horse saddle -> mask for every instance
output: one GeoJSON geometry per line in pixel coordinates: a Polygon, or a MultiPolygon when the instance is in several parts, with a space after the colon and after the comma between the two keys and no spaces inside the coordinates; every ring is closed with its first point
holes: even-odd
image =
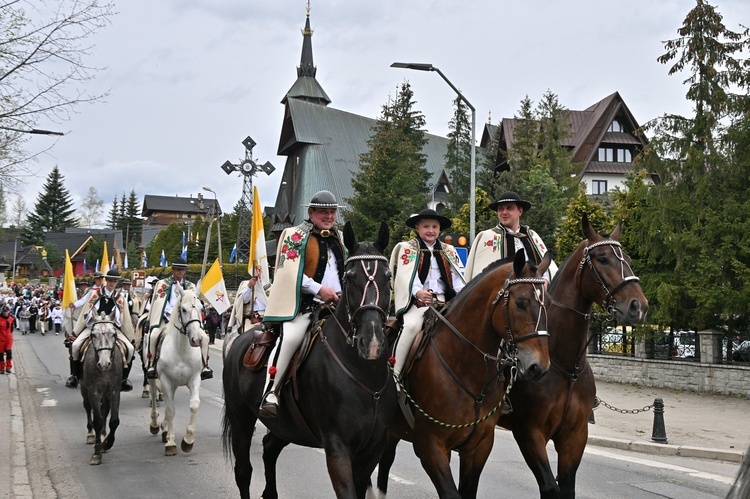
{"type": "Polygon", "coordinates": [[[270,352],[275,344],[278,334],[274,328],[261,324],[261,327],[253,327],[242,334],[252,334],[253,338],[244,355],[243,360],[243,366],[253,371],[259,371],[266,366],[270,352]]]}
{"type": "Polygon", "coordinates": [[[421,330],[416,335],[408,354],[402,373],[402,379],[407,379],[409,373],[413,367],[414,363],[421,358],[429,343],[430,338],[435,325],[439,319],[434,311],[428,310],[424,317],[423,326],[421,330]]]}

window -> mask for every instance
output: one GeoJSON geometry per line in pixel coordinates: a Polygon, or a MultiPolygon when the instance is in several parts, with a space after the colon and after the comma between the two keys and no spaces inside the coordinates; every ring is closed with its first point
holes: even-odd
{"type": "Polygon", "coordinates": [[[614,161],[614,148],[604,148],[602,147],[598,149],[598,161],[606,161],[610,162],[614,161]]]}
{"type": "Polygon", "coordinates": [[[617,120],[613,120],[609,127],[607,131],[610,132],[623,132],[623,129],[621,125],[617,120]]]}
{"type": "Polygon", "coordinates": [[[632,162],[632,158],[631,153],[629,150],[625,149],[617,149],[617,162],[623,162],[628,163],[632,162]]]}
{"type": "Polygon", "coordinates": [[[601,195],[606,194],[607,190],[607,180],[592,180],[592,195],[601,195]]]}

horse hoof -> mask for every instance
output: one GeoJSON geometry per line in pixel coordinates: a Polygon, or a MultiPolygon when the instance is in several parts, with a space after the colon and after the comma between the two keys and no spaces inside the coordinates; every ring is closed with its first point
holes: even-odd
{"type": "Polygon", "coordinates": [[[151,435],[155,435],[159,433],[159,427],[157,426],[151,426],[149,427],[151,435]]]}
{"type": "Polygon", "coordinates": [[[168,432],[164,431],[162,433],[162,442],[165,443],[167,442],[167,433],[168,432]]]}
{"type": "Polygon", "coordinates": [[[97,454],[93,455],[92,456],[89,464],[92,465],[100,465],[102,460],[102,459],[101,455],[95,455],[97,454]]]}
{"type": "Polygon", "coordinates": [[[87,435],[86,442],[87,445],[91,445],[95,444],[96,440],[96,436],[94,435],[87,435]]]}
{"type": "Polygon", "coordinates": [[[158,401],[164,401],[163,394],[161,393],[159,393],[158,397],[158,401]]]}
{"type": "Polygon", "coordinates": [[[103,443],[103,452],[110,450],[113,446],[115,440],[114,437],[110,437],[112,438],[107,438],[103,443]]]}
{"type": "Polygon", "coordinates": [[[150,397],[150,393],[149,390],[144,389],[142,392],[141,398],[145,399],[150,397]]]}
{"type": "Polygon", "coordinates": [[[173,456],[177,455],[177,448],[176,444],[171,445],[165,446],[165,456],[173,456]]]}
{"type": "Polygon", "coordinates": [[[189,444],[185,441],[184,437],[181,441],[181,450],[186,453],[188,453],[192,451],[194,443],[189,444]]]}

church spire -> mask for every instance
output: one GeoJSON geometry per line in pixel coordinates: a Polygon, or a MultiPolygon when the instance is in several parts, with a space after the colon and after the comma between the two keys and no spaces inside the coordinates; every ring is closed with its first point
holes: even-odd
{"type": "Polygon", "coordinates": [[[281,102],[286,104],[288,98],[295,98],[326,106],[331,102],[331,100],[316,79],[316,68],[313,61],[312,40],[313,31],[310,26],[310,1],[308,0],[306,7],[306,21],[304,29],[302,31],[303,41],[300,65],[297,69],[297,80],[284,97],[281,102]]]}
{"type": "Polygon", "coordinates": [[[315,77],[316,73],[316,69],[313,62],[312,39],[313,31],[310,26],[310,9],[311,11],[310,1],[308,0],[306,8],[306,21],[304,29],[302,30],[303,42],[300,65],[297,69],[297,73],[298,77],[306,76],[315,77]]]}

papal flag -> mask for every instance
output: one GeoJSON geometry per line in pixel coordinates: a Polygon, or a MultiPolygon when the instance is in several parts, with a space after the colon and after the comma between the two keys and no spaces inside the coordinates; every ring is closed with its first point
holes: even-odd
{"type": "Polygon", "coordinates": [[[220,315],[230,307],[229,298],[227,294],[226,288],[218,258],[217,258],[210,268],[201,282],[201,292],[208,301],[210,305],[214,307],[220,315]]]}
{"type": "Polygon", "coordinates": [[[109,270],[110,270],[109,259],[107,248],[107,244],[105,240],[103,250],[102,262],[100,272],[105,275],[106,275],[109,270]]]}
{"type": "Polygon", "coordinates": [[[62,303],[62,307],[65,311],[70,304],[76,301],[75,281],[74,277],[73,268],[70,259],[68,249],[65,252],[66,254],[63,287],[62,303]]]}
{"type": "Polygon", "coordinates": [[[262,212],[257,186],[253,186],[253,214],[251,230],[250,249],[250,257],[248,263],[248,271],[251,276],[259,276],[258,282],[263,286],[269,284],[269,272],[262,212]]]}

